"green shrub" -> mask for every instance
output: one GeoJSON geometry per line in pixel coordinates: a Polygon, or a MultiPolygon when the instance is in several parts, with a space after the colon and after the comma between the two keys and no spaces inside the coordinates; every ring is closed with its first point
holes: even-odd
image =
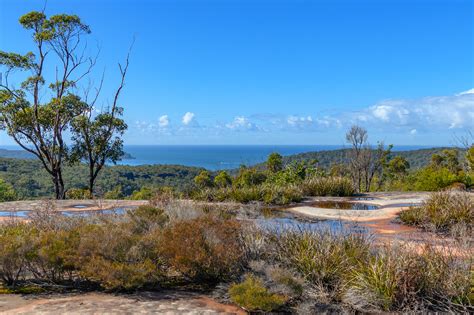
{"type": "Polygon", "coordinates": [[[0,179],[0,202],[9,201],[13,201],[17,199],[17,195],[15,191],[11,185],[7,183],[2,179],[0,179]]]}
{"type": "Polygon", "coordinates": [[[225,171],[220,171],[218,175],[215,176],[214,180],[214,184],[216,187],[223,188],[227,187],[232,185],[232,177],[225,171]]]}
{"type": "Polygon", "coordinates": [[[471,235],[474,222],[474,199],[469,193],[463,192],[457,192],[443,191],[441,192],[433,192],[430,196],[421,206],[408,208],[410,209],[403,211],[399,214],[400,220],[406,224],[418,226],[429,229],[433,229],[440,232],[454,232],[451,230],[461,224],[466,226],[471,235]]]}
{"type": "Polygon", "coordinates": [[[266,164],[267,169],[272,173],[276,173],[282,170],[283,168],[283,162],[282,157],[279,153],[273,152],[275,153],[271,153],[268,157],[266,164]]]}
{"type": "Polygon", "coordinates": [[[272,293],[266,288],[261,280],[253,276],[248,276],[244,282],[232,285],[229,290],[230,299],[235,303],[249,311],[262,311],[269,312],[277,310],[286,304],[287,299],[285,296],[272,293]]]}
{"type": "Polygon", "coordinates": [[[447,168],[437,168],[427,167],[420,170],[414,174],[415,180],[413,189],[417,191],[436,191],[447,187],[451,185],[456,182],[461,181],[457,175],[453,173],[447,168]]]}
{"type": "Polygon", "coordinates": [[[29,224],[19,223],[17,224],[8,224],[0,225],[0,277],[8,286],[14,286],[19,279],[24,276],[27,263],[30,256],[35,252],[35,248],[33,244],[34,236],[37,231],[29,226],[29,224]]]}
{"type": "Polygon", "coordinates": [[[466,260],[459,259],[446,248],[438,249],[431,246],[424,246],[420,254],[407,247],[392,247],[381,248],[374,253],[367,262],[358,264],[351,272],[353,276],[346,286],[345,302],[366,310],[399,310],[416,309],[420,311],[435,310],[443,312],[466,312],[470,304],[469,295],[471,288],[469,271],[473,263],[466,260]]]}
{"type": "Polygon", "coordinates": [[[81,238],[77,250],[77,255],[75,263],[81,277],[96,282],[105,288],[111,290],[134,289],[139,288],[151,283],[155,283],[159,281],[163,275],[162,268],[162,262],[155,252],[155,248],[159,238],[153,234],[144,236],[135,234],[127,223],[108,223],[99,225],[87,225],[82,227],[80,231],[81,238]]]}
{"type": "Polygon", "coordinates": [[[233,183],[235,187],[240,188],[245,188],[254,187],[261,184],[265,181],[267,177],[266,177],[265,173],[262,172],[255,168],[253,168],[241,167],[238,174],[233,183]]]}
{"type": "Polygon", "coordinates": [[[112,190],[109,191],[104,194],[104,199],[113,199],[111,200],[123,199],[122,188],[121,186],[117,186],[112,190]]]}
{"type": "Polygon", "coordinates": [[[350,196],[354,194],[354,189],[352,183],[348,178],[342,177],[317,177],[313,176],[306,179],[302,184],[302,188],[304,195],[309,196],[350,196]]]}
{"type": "MultiPolygon", "coordinates": [[[[352,270],[353,277],[351,280],[350,290],[351,294],[356,294],[358,299],[363,300],[364,303],[376,308],[386,311],[391,310],[397,297],[397,286],[399,285],[397,277],[397,269],[395,257],[394,257],[383,252],[374,255],[367,261],[360,262],[358,267],[352,270]]],[[[358,304],[362,302],[359,300],[358,304]]]]}
{"type": "Polygon", "coordinates": [[[141,189],[137,191],[134,191],[130,197],[131,200],[150,200],[154,197],[155,193],[155,190],[151,188],[147,187],[143,186],[145,187],[141,187],[141,189]]]}
{"type": "Polygon", "coordinates": [[[78,200],[85,199],[91,199],[91,196],[89,190],[84,188],[85,189],[77,188],[70,188],[72,189],[68,189],[66,193],[66,198],[69,199],[74,199],[78,200]]]}
{"type": "Polygon", "coordinates": [[[197,175],[194,179],[195,184],[199,187],[202,188],[211,187],[213,186],[213,182],[211,178],[211,176],[209,172],[205,170],[202,170],[199,175],[197,175]]]}
{"type": "Polygon", "coordinates": [[[275,255],[275,259],[288,268],[296,271],[313,284],[326,288],[329,292],[337,294],[342,290],[345,279],[350,271],[356,265],[360,262],[366,261],[370,251],[370,244],[366,236],[357,234],[342,234],[336,235],[329,231],[306,231],[291,230],[283,232],[274,239],[276,248],[275,255]]]}
{"type": "Polygon", "coordinates": [[[302,200],[302,195],[300,190],[297,186],[293,185],[281,186],[273,185],[269,185],[267,184],[262,186],[263,194],[263,200],[266,204],[283,205],[289,204],[293,202],[298,202],[302,200]]]}

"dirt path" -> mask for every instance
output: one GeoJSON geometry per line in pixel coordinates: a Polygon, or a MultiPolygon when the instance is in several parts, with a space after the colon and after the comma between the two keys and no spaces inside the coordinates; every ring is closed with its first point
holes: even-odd
{"type": "Polygon", "coordinates": [[[0,314],[141,314],[244,314],[246,313],[236,306],[223,304],[217,302],[208,297],[188,292],[178,292],[166,291],[164,292],[144,292],[137,294],[121,295],[117,295],[102,293],[89,293],[70,295],[32,296],[10,295],[0,295],[0,314]]]}

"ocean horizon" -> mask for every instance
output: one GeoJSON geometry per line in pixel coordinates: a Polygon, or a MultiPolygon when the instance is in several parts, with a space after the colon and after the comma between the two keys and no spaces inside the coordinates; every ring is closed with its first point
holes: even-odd
{"type": "MultiPolygon", "coordinates": [[[[181,165],[187,166],[202,167],[211,170],[232,169],[237,168],[241,165],[254,165],[265,161],[270,153],[277,152],[284,156],[308,152],[313,152],[329,150],[335,150],[343,148],[349,148],[349,145],[124,145],[124,151],[132,157],[123,159],[116,164],[121,165],[128,165],[132,166],[162,164],[181,165]]],[[[413,150],[434,147],[432,146],[410,145],[397,145],[392,149],[396,151],[413,150]]],[[[0,149],[15,150],[22,150],[19,146],[11,145],[0,145],[0,149]]]]}
{"type": "MultiPolygon", "coordinates": [[[[350,147],[342,145],[124,145],[124,151],[131,155],[134,159],[124,159],[116,164],[137,166],[138,165],[161,164],[172,164],[190,166],[201,167],[211,170],[232,169],[237,168],[241,165],[254,165],[265,161],[271,152],[276,152],[284,156],[308,152],[331,150],[335,150],[350,147]]],[[[427,146],[403,145],[394,147],[394,151],[413,150],[430,147],[427,146]]]]}

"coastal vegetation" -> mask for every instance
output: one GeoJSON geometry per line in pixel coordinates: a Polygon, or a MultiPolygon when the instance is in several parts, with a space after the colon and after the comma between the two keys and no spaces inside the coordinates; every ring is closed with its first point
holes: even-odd
{"type": "MultiPolygon", "coordinates": [[[[156,191],[164,187],[170,187],[186,196],[193,192],[195,198],[213,200],[253,200],[245,196],[252,193],[258,195],[254,200],[262,200],[267,186],[282,190],[284,187],[299,186],[298,190],[300,195],[342,196],[352,194],[354,187],[348,187],[347,182],[351,182],[350,169],[343,163],[323,163],[313,157],[318,156],[328,157],[325,152],[317,152],[313,155],[282,157],[281,171],[273,172],[269,171],[264,164],[233,170],[212,172],[201,168],[173,165],[144,165],[140,166],[112,165],[105,165],[97,177],[95,191],[96,198],[122,199],[132,198],[136,199],[141,190],[148,192],[145,199],[149,199],[156,191]],[[238,187],[241,193],[236,192],[238,187]]],[[[474,175],[465,150],[449,149],[435,149],[401,152],[391,151],[382,165],[382,172],[375,174],[369,191],[435,191],[451,187],[468,188],[474,184],[474,175]],[[411,163],[410,152],[415,156],[421,155],[427,162],[423,167],[413,167],[411,163]],[[454,153],[459,159],[447,161],[454,153]]],[[[41,162],[29,159],[0,158],[0,178],[15,189],[15,199],[45,198],[54,195],[54,188],[50,181],[50,176],[45,170],[41,170],[41,162]]],[[[89,181],[87,164],[65,165],[63,172],[67,198],[89,198],[89,181]]],[[[335,157],[349,154],[347,150],[328,151],[335,157]]]]}
{"type": "Polygon", "coordinates": [[[149,205],[140,207],[123,215],[104,215],[85,217],[65,217],[57,214],[46,204],[30,217],[30,222],[14,221],[0,225],[0,277],[6,292],[66,291],[72,289],[102,290],[116,292],[129,292],[133,290],[158,290],[165,288],[192,287],[196,289],[215,290],[222,300],[229,299],[250,311],[288,311],[315,312],[314,305],[325,305],[336,312],[355,310],[373,311],[468,312],[472,306],[472,281],[470,273],[473,258],[469,254],[451,253],[449,249],[426,245],[421,252],[407,245],[380,245],[364,232],[336,233],[329,230],[310,230],[298,229],[276,230],[260,227],[250,220],[237,219],[236,215],[246,213],[245,209],[205,205],[166,198],[152,200],[149,205]]]}
{"type": "Polygon", "coordinates": [[[399,218],[404,223],[410,225],[418,226],[426,230],[449,234],[455,236],[461,236],[474,237],[474,197],[469,193],[463,192],[441,191],[432,193],[431,195],[422,205],[413,207],[400,213],[399,218]]]}
{"type": "MultiPolygon", "coordinates": [[[[77,15],[61,14],[51,16],[35,11],[21,16],[19,24],[31,34],[33,53],[0,52],[0,131],[5,132],[24,150],[0,159],[0,202],[36,198],[35,202],[6,203],[8,217],[0,217],[0,293],[60,293],[100,291],[125,294],[139,291],[182,290],[204,292],[223,302],[231,302],[251,313],[441,313],[474,313],[474,257],[473,253],[474,223],[474,145],[470,138],[462,148],[439,148],[397,152],[392,145],[374,141],[363,126],[353,125],[345,135],[347,149],[306,153],[285,157],[276,152],[270,154],[265,163],[218,171],[177,165],[116,165],[125,155],[122,138],[128,128],[120,101],[129,69],[131,46],[119,70],[118,83],[107,106],[101,106],[104,74],[95,87],[91,82],[98,55],[88,55],[86,38],[92,30],[77,15]],[[395,239],[385,230],[334,219],[323,223],[303,216],[308,207],[322,202],[365,206],[345,213],[367,214],[380,207],[384,222],[390,215],[402,224],[418,227],[419,239],[395,239]],[[424,202],[403,209],[401,204],[355,202],[355,195],[359,200],[376,198],[367,192],[432,191],[424,202]],[[284,212],[282,205],[294,206],[302,201],[307,207],[284,212]],[[60,202],[40,200],[49,198],[93,201],[60,202]],[[35,209],[22,209],[26,203],[35,209]],[[105,206],[101,199],[112,199],[105,206]],[[120,199],[139,200],[126,202],[120,199]]],[[[181,122],[192,134],[198,125],[189,111],[181,122]]],[[[311,209],[330,212],[345,219],[343,206],[336,209],[311,209]]],[[[236,117],[236,125],[226,125],[237,131],[246,122],[245,117],[236,117]]],[[[159,127],[169,126],[168,114],[159,122],[159,127]]],[[[301,123],[313,122],[313,117],[294,119],[301,123]]]]}

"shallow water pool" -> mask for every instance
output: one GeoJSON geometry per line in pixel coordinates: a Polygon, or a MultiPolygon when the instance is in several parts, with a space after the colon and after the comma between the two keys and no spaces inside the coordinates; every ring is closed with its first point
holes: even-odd
{"type": "Polygon", "coordinates": [[[380,206],[372,204],[358,202],[338,201],[317,201],[309,204],[309,206],[328,209],[347,210],[375,210],[380,209],[380,206]]]}
{"type": "MultiPolygon", "coordinates": [[[[120,215],[126,213],[127,209],[123,208],[116,208],[112,209],[99,210],[77,211],[58,211],[56,212],[67,217],[85,217],[95,215],[109,215],[113,214],[120,215]]],[[[26,218],[34,211],[28,210],[21,210],[19,211],[0,211],[0,217],[13,217],[26,218]]]]}

